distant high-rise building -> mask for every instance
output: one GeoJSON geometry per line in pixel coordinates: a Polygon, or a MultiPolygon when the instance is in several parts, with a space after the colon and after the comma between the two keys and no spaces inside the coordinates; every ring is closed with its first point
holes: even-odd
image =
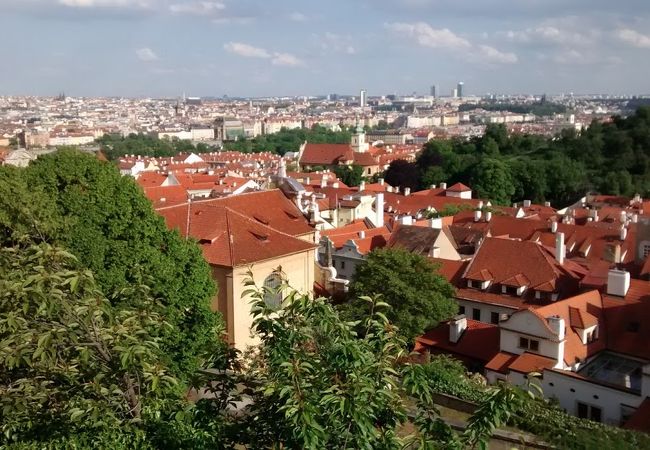
{"type": "Polygon", "coordinates": [[[458,90],[457,88],[453,88],[451,92],[451,96],[454,98],[458,98],[458,90]]]}
{"type": "Polygon", "coordinates": [[[436,86],[437,85],[433,84],[430,89],[430,95],[435,98],[436,98],[436,86]]]}
{"type": "Polygon", "coordinates": [[[457,88],[457,96],[462,99],[464,92],[463,93],[464,88],[464,81],[463,83],[462,81],[458,83],[457,88]]]}
{"type": "Polygon", "coordinates": [[[360,92],[360,105],[363,109],[364,108],[367,106],[367,93],[365,89],[362,89],[360,92]]]}

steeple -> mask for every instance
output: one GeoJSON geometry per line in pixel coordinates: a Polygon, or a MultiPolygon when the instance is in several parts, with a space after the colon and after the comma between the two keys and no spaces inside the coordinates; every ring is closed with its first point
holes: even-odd
{"type": "Polygon", "coordinates": [[[361,125],[357,116],[357,123],[356,130],[351,139],[351,146],[354,152],[358,152],[360,153],[367,152],[369,148],[369,144],[365,141],[365,132],[361,125]]]}

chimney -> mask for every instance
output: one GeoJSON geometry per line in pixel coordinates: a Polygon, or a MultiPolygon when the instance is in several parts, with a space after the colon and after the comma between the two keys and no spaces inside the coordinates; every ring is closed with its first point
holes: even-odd
{"type": "Polygon", "coordinates": [[[598,211],[595,209],[591,210],[590,211],[590,216],[593,220],[595,222],[599,221],[598,220],[598,211]]]}
{"type": "Polygon", "coordinates": [[[434,190],[438,187],[437,186],[436,184],[432,184],[431,186],[430,184],[430,189],[434,190]]]}
{"type": "Polygon", "coordinates": [[[381,186],[383,186],[385,182],[384,179],[385,178],[379,178],[378,181],[381,186]]]}
{"type": "Polygon", "coordinates": [[[334,182],[333,184],[332,182],[332,187],[334,188],[338,188],[340,187],[339,182],[334,182]]]}
{"type": "Polygon", "coordinates": [[[545,207],[551,207],[551,202],[547,201],[545,201],[544,204],[545,207]]]}
{"type": "Polygon", "coordinates": [[[624,226],[622,226],[620,230],[620,236],[619,236],[621,241],[625,241],[627,237],[627,228],[624,226]]]}
{"type": "Polygon", "coordinates": [[[616,264],[620,264],[622,262],[621,251],[621,246],[620,244],[616,244],[614,247],[614,258],[613,256],[614,261],[612,261],[616,264]]]}
{"type": "Polygon", "coordinates": [[[361,181],[361,182],[359,186],[359,192],[365,191],[365,181],[361,181]]]}
{"type": "Polygon", "coordinates": [[[413,225],[413,218],[409,215],[404,215],[399,219],[399,223],[400,223],[403,225],[409,225],[407,226],[413,225]]]}
{"type": "Polygon", "coordinates": [[[531,205],[531,200],[524,200],[523,203],[523,207],[526,208],[530,207],[531,205]]]}
{"type": "Polygon", "coordinates": [[[621,210],[619,219],[622,224],[625,224],[627,220],[627,215],[625,211],[622,211],[621,210]]]}
{"type": "Polygon", "coordinates": [[[564,262],[566,254],[566,248],[564,238],[564,233],[556,233],[556,260],[561,266],[564,262]]]}
{"type": "Polygon", "coordinates": [[[480,210],[481,209],[485,206],[484,205],[483,201],[479,201],[477,208],[480,210]]]}
{"type": "Polygon", "coordinates": [[[442,229],[442,218],[433,218],[428,220],[431,228],[434,229],[442,229]]]}
{"type": "Polygon", "coordinates": [[[459,314],[449,321],[449,339],[451,343],[457,343],[467,327],[467,320],[465,314],[459,314]]]}
{"type": "Polygon", "coordinates": [[[404,190],[404,196],[409,196],[410,194],[411,189],[409,187],[405,187],[404,190]]]}
{"type": "Polygon", "coordinates": [[[627,293],[630,286],[630,273],[624,270],[611,269],[608,273],[607,288],[606,294],[620,297],[624,297],[627,293]]]}
{"type": "Polygon", "coordinates": [[[485,214],[485,220],[486,222],[490,222],[492,217],[492,213],[491,211],[487,211],[485,214]]]}
{"type": "Polygon", "coordinates": [[[557,334],[560,341],[565,338],[565,323],[564,319],[557,315],[546,318],[548,324],[555,334],[557,334]]]}
{"type": "Polygon", "coordinates": [[[375,216],[374,225],[379,228],[384,226],[384,193],[377,193],[375,197],[375,216]]]}
{"type": "Polygon", "coordinates": [[[474,211],[474,220],[475,222],[479,222],[481,218],[482,214],[481,210],[479,209],[478,209],[474,211]]]}
{"type": "Polygon", "coordinates": [[[445,182],[441,183],[440,184],[440,189],[446,190],[447,188],[447,183],[443,183],[445,182]]]}
{"type": "Polygon", "coordinates": [[[311,183],[311,179],[310,177],[306,177],[305,182],[306,185],[310,185],[311,183]]]}
{"type": "Polygon", "coordinates": [[[360,239],[364,239],[366,236],[365,230],[362,230],[358,232],[358,235],[360,239]]]}
{"type": "Polygon", "coordinates": [[[632,217],[632,223],[638,223],[638,214],[636,213],[634,213],[632,217]]]}
{"type": "Polygon", "coordinates": [[[321,180],[321,185],[320,183],[321,188],[327,187],[327,179],[324,177],[322,177],[321,180]]]}
{"type": "Polygon", "coordinates": [[[552,233],[556,233],[558,229],[558,224],[556,220],[552,220],[551,223],[551,231],[552,233]]]}

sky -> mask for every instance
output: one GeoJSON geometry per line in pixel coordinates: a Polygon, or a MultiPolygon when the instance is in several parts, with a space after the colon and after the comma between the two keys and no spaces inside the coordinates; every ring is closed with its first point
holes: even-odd
{"type": "Polygon", "coordinates": [[[569,93],[650,94],[650,0],[197,0],[0,0],[0,25],[5,41],[0,48],[0,95],[47,95],[148,97],[203,96],[281,96],[337,94],[357,94],[362,87],[371,95],[427,93],[433,83],[447,96],[459,80],[464,82],[466,94],[569,93]]]}

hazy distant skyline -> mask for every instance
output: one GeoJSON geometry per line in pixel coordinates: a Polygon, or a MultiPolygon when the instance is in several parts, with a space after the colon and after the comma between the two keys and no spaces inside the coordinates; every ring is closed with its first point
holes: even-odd
{"type": "Polygon", "coordinates": [[[448,95],[458,81],[464,81],[467,94],[500,93],[571,93],[650,94],[650,1],[642,0],[607,1],[603,0],[347,0],[314,1],[206,0],[0,0],[0,22],[6,41],[1,48],[0,95],[55,95],[62,91],[74,96],[174,96],[184,93],[195,96],[282,96],[287,95],[354,94],[364,87],[370,96],[392,93],[426,93],[434,82],[442,95],[448,95]]]}

